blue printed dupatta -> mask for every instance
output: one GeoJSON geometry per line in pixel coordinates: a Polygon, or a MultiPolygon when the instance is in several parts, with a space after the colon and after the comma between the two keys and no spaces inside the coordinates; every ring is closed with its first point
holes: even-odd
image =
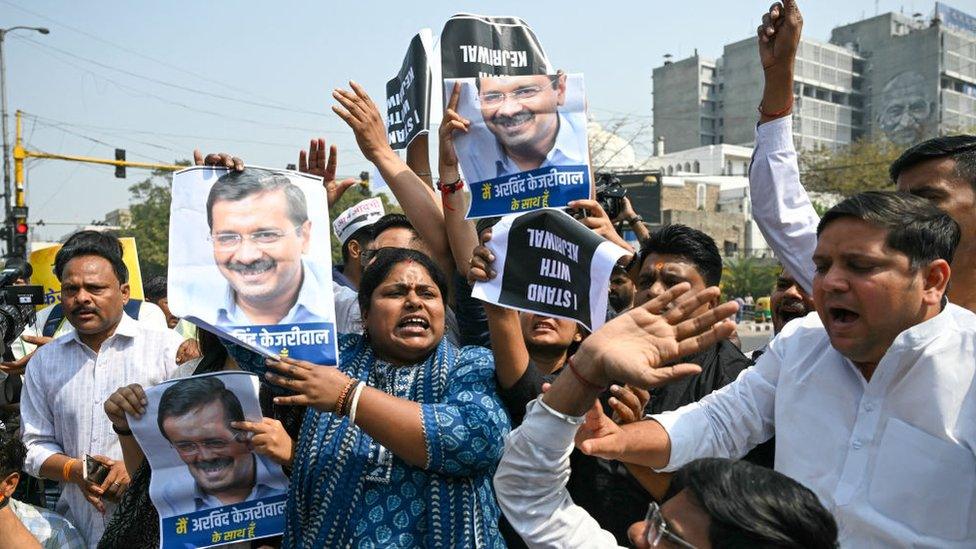
{"type": "Polygon", "coordinates": [[[383,447],[358,427],[349,428],[348,418],[309,409],[295,451],[283,547],[307,548],[316,547],[505,547],[496,525],[500,514],[490,482],[503,449],[503,438],[510,428],[508,416],[495,391],[494,366],[490,351],[479,347],[459,349],[444,339],[425,362],[410,366],[393,366],[376,358],[365,337],[349,335],[339,338],[340,370],[379,390],[420,404],[428,459],[426,468],[412,467],[383,447]]]}

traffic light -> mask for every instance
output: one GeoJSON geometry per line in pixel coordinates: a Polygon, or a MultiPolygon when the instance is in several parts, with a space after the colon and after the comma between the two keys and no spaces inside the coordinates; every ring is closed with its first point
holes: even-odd
{"type": "MultiPolygon", "coordinates": [[[[124,165],[117,165],[115,169],[115,178],[126,178],[126,169],[124,165]]],[[[126,161],[126,153],[124,149],[115,149],[115,157],[116,161],[126,161]]]]}
{"type": "Polygon", "coordinates": [[[19,218],[15,220],[14,227],[14,231],[13,254],[18,257],[27,257],[27,248],[29,227],[25,218],[19,218]]]}

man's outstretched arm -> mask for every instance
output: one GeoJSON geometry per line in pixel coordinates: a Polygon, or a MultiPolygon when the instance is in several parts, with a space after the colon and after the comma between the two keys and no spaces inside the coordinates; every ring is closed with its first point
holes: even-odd
{"type": "Polygon", "coordinates": [[[792,137],[793,80],[795,59],[802,27],[802,17],[794,1],[788,0],[782,5],[776,4],[764,15],[762,25],[757,29],[760,55],[765,81],[759,125],[756,132],[756,144],[749,173],[752,214],[767,242],[787,269],[807,292],[811,292],[814,269],[812,257],[816,244],[816,228],[820,220],[801,184],[797,156],[792,137]]]}

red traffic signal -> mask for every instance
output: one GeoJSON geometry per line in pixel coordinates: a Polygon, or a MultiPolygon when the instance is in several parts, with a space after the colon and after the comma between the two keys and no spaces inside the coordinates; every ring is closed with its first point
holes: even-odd
{"type": "Polygon", "coordinates": [[[16,233],[20,235],[27,235],[29,228],[26,222],[18,222],[15,227],[16,233]]]}

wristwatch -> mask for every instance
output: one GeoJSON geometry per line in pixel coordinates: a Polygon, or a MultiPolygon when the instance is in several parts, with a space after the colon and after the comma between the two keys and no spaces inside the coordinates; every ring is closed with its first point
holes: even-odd
{"type": "Polygon", "coordinates": [[[642,216],[638,214],[635,215],[627,219],[627,222],[632,225],[642,222],[643,220],[642,216]]]}

